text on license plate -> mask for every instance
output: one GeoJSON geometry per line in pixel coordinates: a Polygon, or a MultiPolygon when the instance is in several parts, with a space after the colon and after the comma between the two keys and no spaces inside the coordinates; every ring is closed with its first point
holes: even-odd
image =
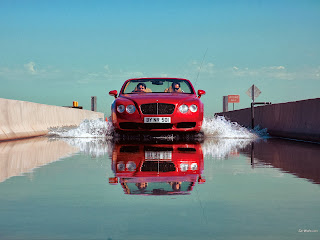
{"type": "Polygon", "coordinates": [[[171,160],[172,158],[172,152],[170,151],[155,151],[157,152],[151,151],[145,151],[145,159],[148,160],[171,160]]]}
{"type": "Polygon", "coordinates": [[[144,123],[171,123],[171,117],[144,117],[144,123]]]}

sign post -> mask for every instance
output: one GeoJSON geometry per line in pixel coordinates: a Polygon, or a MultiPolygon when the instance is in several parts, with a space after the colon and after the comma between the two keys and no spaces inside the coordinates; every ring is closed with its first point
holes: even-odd
{"type": "Polygon", "coordinates": [[[253,103],[255,100],[261,93],[260,89],[259,89],[253,84],[247,91],[246,94],[252,99],[253,103]]]}
{"type": "Polygon", "coordinates": [[[228,95],[228,103],[233,103],[233,111],[234,109],[234,103],[239,103],[240,101],[240,95],[228,95]]]}
{"type": "Polygon", "coordinates": [[[91,99],[91,111],[97,111],[97,97],[96,96],[92,96],[91,99]]]}
{"type": "Polygon", "coordinates": [[[223,112],[228,112],[228,97],[227,96],[223,96],[223,112]]]}
{"type": "Polygon", "coordinates": [[[251,97],[252,101],[251,106],[251,120],[252,130],[254,127],[254,104],[255,98],[257,98],[261,93],[260,89],[258,89],[254,84],[247,90],[246,94],[250,97],[251,97]]]}

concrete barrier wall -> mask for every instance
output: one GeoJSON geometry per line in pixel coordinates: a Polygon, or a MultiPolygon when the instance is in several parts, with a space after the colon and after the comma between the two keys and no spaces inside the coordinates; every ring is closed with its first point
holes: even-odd
{"type": "Polygon", "coordinates": [[[77,126],[85,119],[93,119],[104,118],[104,114],[87,110],[54,106],[35,103],[15,100],[4,99],[0,98],[0,141],[24,138],[48,134],[48,128],[68,126],[77,126]]]}
{"type": "MultiPolygon", "coordinates": [[[[262,128],[267,128],[270,135],[288,138],[300,139],[303,140],[320,142],[320,97],[315,99],[311,99],[293,102],[260,106],[255,107],[255,126],[258,125],[262,128]]],[[[216,115],[224,116],[233,122],[237,122],[241,125],[247,127],[251,127],[251,108],[244,109],[228,112],[216,113],[216,115]]]]}

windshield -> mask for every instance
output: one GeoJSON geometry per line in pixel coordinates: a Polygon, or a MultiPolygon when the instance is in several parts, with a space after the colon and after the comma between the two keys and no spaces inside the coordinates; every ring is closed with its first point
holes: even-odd
{"type": "Polygon", "coordinates": [[[193,90],[188,81],[179,79],[135,79],[137,80],[132,80],[128,82],[127,83],[124,87],[122,93],[126,94],[145,93],[179,93],[184,94],[182,93],[193,94],[193,90]]]}

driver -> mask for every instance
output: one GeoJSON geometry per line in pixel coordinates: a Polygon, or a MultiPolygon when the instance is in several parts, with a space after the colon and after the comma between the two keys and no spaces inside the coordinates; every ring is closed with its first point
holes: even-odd
{"type": "Polygon", "coordinates": [[[169,88],[165,89],[165,92],[172,93],[180,93],[184,92],[180,87],[180,83],[178,82],[173,82],[171,86],[169,88]]]}

